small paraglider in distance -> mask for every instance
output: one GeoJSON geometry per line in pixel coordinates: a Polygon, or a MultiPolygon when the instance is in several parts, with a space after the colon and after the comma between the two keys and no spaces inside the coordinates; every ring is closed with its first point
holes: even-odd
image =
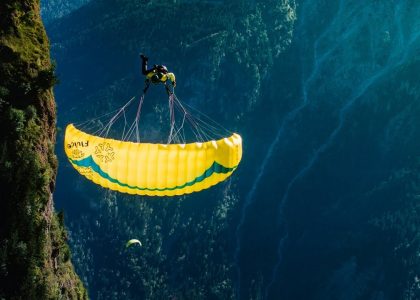
{"type": "Polygon", "coordinates": [[[126,248],[128,248],[132,246],[133,245],[137,244],[141,246],[142,246],[142,243],[137,239],[130,239],[126,244],[126,248]]]}

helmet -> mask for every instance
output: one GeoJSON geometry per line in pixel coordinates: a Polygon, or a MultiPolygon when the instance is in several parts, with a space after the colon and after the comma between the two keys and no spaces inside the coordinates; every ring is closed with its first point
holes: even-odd
{"type": "Polygon", "coordinates": [[[159,71],[163,73],[168,73],[168,70],[166,66],[164,65],[159,65],[158,68],[159,71]]]}

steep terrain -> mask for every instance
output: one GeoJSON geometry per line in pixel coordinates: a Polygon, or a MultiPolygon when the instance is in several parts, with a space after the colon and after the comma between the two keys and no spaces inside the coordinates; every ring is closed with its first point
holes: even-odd
{"type": "Polygon", "coordinates": [[[292,50],[285,59],[295,63],[292,67],[281,64],[290,70],[299,70],[298,76],[292,79],[286,89],[279,88],[280,94],[293,93],[294,104],[280,120],[257,173],[262,175],[253,184],[245,199],[248,206],[243,212],[244,221],[237,236],[241,238],[236,248],[239,269],[237,281],[246,299],[249,292],[246,288],[259,276],[264,278],[262,294],[268,298],[297,299],[417,299],[419,295],[418,279],[420,262],[418,255],[420,249],[418,204],[419,179],[420,93],[418,76],[420,45],[419,3],[415,1],[385,1],[368,3],[348,1],[324,2],[307,0],[301,2],[292,50]]]}
{"type": "Polygon", "coordinates": [[[86,291],[73,269],[70,259],[70,251],[67,243],[67,234],[64,228],[63,215],[54,212],[52,193],[54,189],[57,166],[57,160],[54,153],[56,113],[52,87],[55,83],[54,69],[50,61],[48,40],[39,13],[39,1],[2,1],[0,5],[0,128],[2,139],[0,145],[0,188],[1,192],[0,223],[0,299],[87,299],[86,291]]]}
{"type": "MultiPolygon", "coordinates": [[[[76,266],[95,299],[129,298],[232,299],[414,299],[420,298],[419,223],[420,92],[418,76],[420,47],[420,4],[416,1],[318,1],[312,0],[290,1],[169,1],[96,0],[65,18],[52,22],[48,28],[61,82],[56,91],[59,107],[59,124],[83,121],[113,110],[144,87],[139,72],[139,51],[148,54],[152,63],[164,63],[177,74],[177,96],[244,137],[244,159],[231,180],[209,191],[175,199],[155,199],[125,196],[101,189],[83,179],[64,160],[59,173],[57,194],[60,206],[67,210],[76,266]],[[141,239],[145,246],[139,251],[126,251],[123,246],[126,240],[135,237],[141,239]]],[[[165,93],[155,88],[146,100],[142,117],[143,138],[160,138],[166,134],[167,111],[165,93]]]]}
{"type": "Polygon", "coordinates": [[[81,7],[89,2],[91,0],[74,0],[70,1],[66,0],[41,0],[41,13],[43,21],[46,24],[55,20],[63,17],[67,15],[81,7]]]}

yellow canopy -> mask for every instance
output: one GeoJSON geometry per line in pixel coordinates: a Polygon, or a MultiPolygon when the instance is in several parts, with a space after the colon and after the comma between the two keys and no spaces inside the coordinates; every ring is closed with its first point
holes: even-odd
{"type": "Polygon", "coordinates": [[[140,244],[138,245],[142,246],[142,243],[137,239],[130,239],[126,244],[126,248],[127,248],[134,244],[140,244]]]}
{"type": "Polygon", "coordinates": [[[186,194],[206,189],[226,179],[237,168],[242,156],[242,140],[239,134],[234,134],[230,137],[201,143],[177,144],[157,144],[128,142],[94,136],[78,130],[73,124],[69,124],[66,129],[65,136],[65,152],[70,162],[76,170],[90,180],[103,187],[125,193],[152,196],[172,196],[186,194]]]}

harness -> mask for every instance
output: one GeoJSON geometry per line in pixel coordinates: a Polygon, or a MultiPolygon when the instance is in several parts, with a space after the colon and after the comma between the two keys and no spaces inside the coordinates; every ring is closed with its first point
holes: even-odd
{"type": "Polygon", "coordinates": [[[153,70],[146,75],[146,78],[155,84],[161,83],[165,83],[167,79],[166,72],[167,74],[167,71],[158,67],[155,67],[153,70]]]}
{"type": "Polygon", "coordinates": [[[165,67],[158,65],[160,66],[156,66],[156,64],[152,71],[147,74],[146,77],[151,82],[154,84],[164,83],[168,80],[168,76],[165,74],[168,74],[168,71],[163,68],[165,67]]]}

